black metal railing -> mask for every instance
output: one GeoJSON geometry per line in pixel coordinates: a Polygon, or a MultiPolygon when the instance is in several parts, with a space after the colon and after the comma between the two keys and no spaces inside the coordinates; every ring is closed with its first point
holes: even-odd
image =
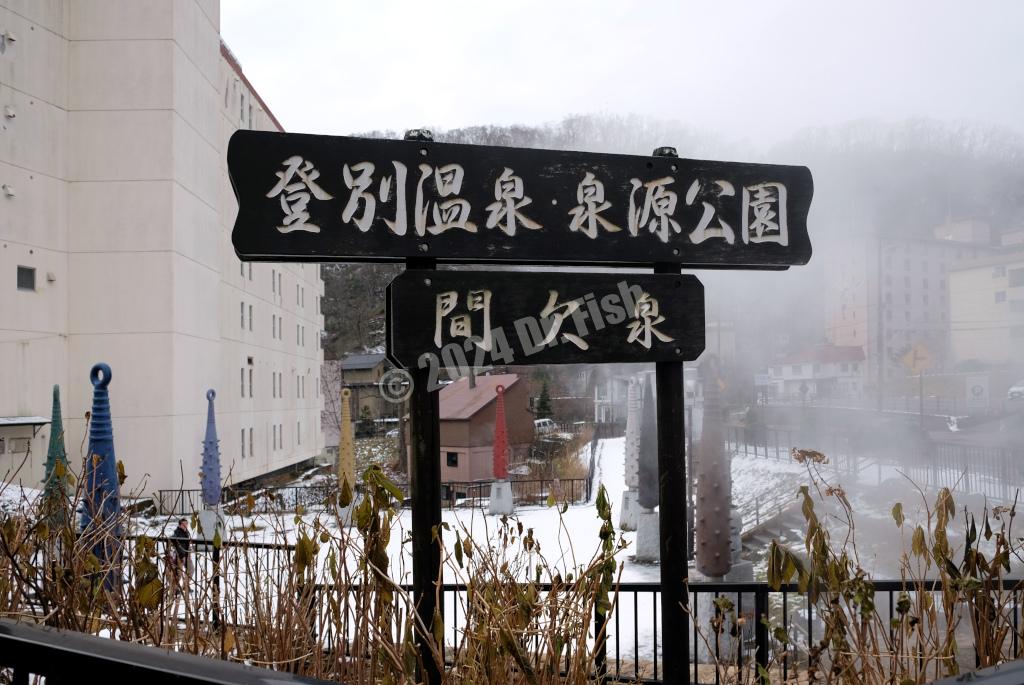
{"type": "Polygon", "coordinates": [[[990,500],[1005,503],[1012,502],[1024,480],[1024,449],[998,446],[978,445],[963,442],[924,440],[909,444],[899,450],[867,450],[868,456],[864,456],[856,435],[846,432],[825,432],[811,433],[775,427],[730,425],[726,429],[726,447],[735,454],[772,460],[790,461],[792,447],[814,449],[824,453],[829,459],[830,466],[841,473],[857,476],[864,472],[864,477],[880,485],[886,467],[896,468],[922,486],[946,487],[955,492],[986,495],[990,500]]]}
{"type": "Polygon", "coordinates": [[[0,680],[4,680],[5,669],[14,685],[27,685],[38,676],[45,677],[47,684],[91,682],[92,677],[105,682],[142,683],[149,685],[224,685],[230,683],[241,685],[270,685],[278,683],[327,683],[323,681],[236,663],[145,646],[139,644],[0,619],[0,680]]]}
{"type": "MultiPolygon", "coordinates": [[[[585,501],[587,496],[587,478],[568,478],[566,479],[510,479],[514,502],[518,504],[543,504],[552,499],[558,503],[574,503],[585,501]]],[[[477,481],[447,481],[442,483],[442,497],[449,506],[479,506],[483,500],[489,499],[491,486],[494,481],[486,480],[477,481]]]]}
{"type": "MultiPolygon", "coordinates": [[[[774,590],[765,582],[702,582],[689,584],[691,664],[690,683],[718,683],[724,674],[716,667],[768,669],[776,679],[787,681],[806,671],[826,629],[819,610],[826,598],[822,596],[816,602],[795,584],[788,584],[774,590]],[[717,600],[726,598],[732,603],[731,616],[725,616],[717,600]],[[787,642],[778,641],[775,628],[781,628],[787,636],[787,642]]],[[[587,638],[594,655],[594,673],[607,680],[630,682],[661,682],[662,660],[660,629],[661,592],[659,583],[620,583],[613,595],[612,607],[606,617],[595,613],[587,638]]],[[[891,581],[875,581],[875,602],[880,619],[886,627],[897,614],[897,601],[901,592],[907,592],[913,598],[920,593],[930,593],[935,604],[940,606],[942,589],[940,581],[891,581]]],[[[467,586],[447,583],[442,586],[447,652],[450,658],[458,653],[459,635],[467,628],[467,586]]],[[[1019,580],[1005,579],[1001,590],[1010,594],[1012,638],[1007,640],[1006,659],[1022,658],[1018,638],[1024,589],[1019,580]]],[[[318,634],[328,641],[327,649],[345,651],[347,646],[335,642],[345,639],[326,628],[318,634]]],[[[977,667],[977,655],[961,655],[960,670],[967,671],[977,667]]],[[[356,592],[356,587],[337,588],[320,586],[318,592],[356,592]]],[[[551,590],[551,585],[541,583],[534,586],[541,595],[551,590]]],[[[966,633],[960,637],[967,642],[971,637],[966,633]]]]}
{"type": "MultiPolygon", "coordinates": [[[[294,510],[296,506],[311,507],[324,505],[331,496],[337,493],[337,485],[332,481],[325,481],[312,485],[253,488],[223,487],[221,493],[221,504],[230,511],[234,508],[243,507],[251,513],[270,513],[294,510]]],[[[157,506],[162,514],[171,515],[190,514],[205,508],[202,501],[202,491],[198,489],[168,489],[156,491],[158,499],[157,506]]]]}
{"type": "MultiPolygon", "coordinates": [[[[819,610],[829,599],[825,594],[815,600],[792,583],[773,590],[765,582],[702,582],[689,584],[691,661],[690,683],[717,683],[723,674],[716,664],[729,664],[731,668],[768,668],[774,679],[787,681],[805,672],[826,629],[819,610]],[[728,598],[732,605],[731,615],[724,618],[719,599],[728,598]],[[780,628],[788,638],[780,642],[775,628],[780,628]]],[[[172,682],[198,683],[215,682],[261,683],[285,676],[263,672],[251,677],[237,677],[232,665],[220,661],[184,657],[163,661],[167,652],[94,637],[56,631],[0,620],[0,669],[14,669],[13,683],[27,682],[28,674],[45,675],[51,683],[87,673],[102,673],[116,681],[172,682]]],[[[635,682],[659,682],[663,673],[660,632],[660,585],[656,583],[620,583],[615,590],[607,616],[595,612],[587,640],[593,650],[595,675],[608,680],[635,682]]],[[[914,602],[920,593],[930,593],[936,606],[942,606],[940,581],[891,581],[874,581],[875,605],[882,626],[898,615],[899,594],[907,591],[914,602]]],[[[467,629],[467,586],[448,582],[441,587],[444,595],[446,652],[451,660],[457,657],[460,635],[467,629]]],[[[1023,587],[1020,580],[1006,578],[1001,584],[1011,636],[1006,640],[1003,658],[1021,658],[1020,629],[1023,587]]],[[[314,609],[311,624],[327,650],[337,654],[352,653],[350,641],[359,637],[337,632],[326,610],[314,609]]],[[[326,594],[342,605],[346,594],[360,592],[357,586],[317,586],[313,607],[327,607],[326,594]]],[[[977,668],[977,655],[966,651],[959,656],[962,672],[977,668]]],[[[962,644],[970,643],[970,621],[960,625],[962,644]]],[[[551,584],[536,584],[540,593],[551,592],[551,584]]],[[[397,622],[405,611],[391,612],[397,622]]],[[[396,595],[395,602],[407,601],[396,595]]]]}

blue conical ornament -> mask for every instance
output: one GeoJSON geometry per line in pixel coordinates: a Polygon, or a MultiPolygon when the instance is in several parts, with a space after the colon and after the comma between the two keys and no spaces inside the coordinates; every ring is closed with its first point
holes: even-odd
{"type": "Polygon", "coordinates": [[[45,466],[44,485],[45,500],[53,505],[53,512],[61,509],[57,504],[58,500],[67,496],[66,488],[68,469],[61,409],[59,385],[54,384],[53,389],[53,399],[51,419],[51,429],[45,466]]]}
{"type": "Polygon", "coordinates": [[[94,552],[102,564],[110,561],[116,548],[118,531],[117,519],[121,511],[119,493],[119,480],[114,447],[108,390],[112,375],[110,367],[104,363],[98,363],[91,368],[90,379],[94,388],[89,440],[85,469],[85,497],[82,524],[83,533],[104,536],[96,542],[94,552]]]}
{"type": "Polygon", "coordinates": [[[206,394],[208,405],[207,421],[203,449],[201,476],[202,499],[206,508],[215,508],[220,504],[221,498],[220,462],[219,441],[217,435],[214,408],[215,391],[211,388],[206,394]]]}

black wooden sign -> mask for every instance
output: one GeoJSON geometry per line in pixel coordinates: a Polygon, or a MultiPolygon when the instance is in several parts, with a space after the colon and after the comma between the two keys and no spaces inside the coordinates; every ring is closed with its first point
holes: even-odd
{"type": "Polygon", "coordinates": [[[411,270],[396,277],[388,287],[387,337],[389,357],[395,364],[407,368],[459,368],[506,365],[677,361],[694,360],[704,350],[704,315],[703,286],[693,275],[541,272],[411,270]]]}
{"type": "Polygon", "coordinates": [[[230,138],[227,166],[240,207],[231,239],[238,254],[244,260],[299,261],[396,261],[424,256],[442,261],[638,265],[664,262],[693,267],[780,268],[807,263],[812,253],[806,222],[812,195],[812,177],[805,167],[406,141],[384,140],[239,130],[230,138]]]}

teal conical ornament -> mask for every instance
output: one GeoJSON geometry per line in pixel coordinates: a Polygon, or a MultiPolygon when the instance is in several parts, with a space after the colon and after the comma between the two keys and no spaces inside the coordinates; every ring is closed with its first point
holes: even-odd
{"type": "Polygon", "coordinates": [[[68,467],[60,402],[60,394],[59,385],[54,384],[53,389],[53,399],[51,419],[51,430],[45,466],[44,485],[44,500],[48,515],[63,518],[65,499],[67,495],[68,467]]]}

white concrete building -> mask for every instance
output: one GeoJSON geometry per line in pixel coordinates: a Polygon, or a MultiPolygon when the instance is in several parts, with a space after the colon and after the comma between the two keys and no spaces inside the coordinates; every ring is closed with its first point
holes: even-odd
{"type": "Polygon", "coordinates": [[[928,348],[939,369],[949,364],[949,295],[948,270],[961,260],[974,258],[992,252],[986,232],[973,229],[969,222],[936,228],[933,239],[915,239],[888,235],[851,238],[825,255],[826,339],[833,345],[861,347],[866,353],[867,366],[865,384],[877,388],[880,361],[886,378],[899,378],[905,370],[896,360],[915,344],[928,348]]]}
{"type": "MultiPolygon", "coordinates": [[[[322,283],[317,265],[241,264],[229,241],[237,206],[225,167],[228,136],[237,128],[280,129],[278,123],[220,40],[218,0],[0,0],[0,275],[0,417],[50,416],[52,384],[61,385],[69,458],[78,463],[90,401],[89,369],[100,360],[112,366],[111,400],[117,458],[124,461],[128,477],[125,489],[148,494],[160,488],[197,487],[207,388],[215,388],[224,477],[236,482],[313,457],[321,452],[320,341],[322,283]]],[[[0,427],[0,437],[30,437],[30,441],[7,440],[0,458],[0,479],[25,459],[24,446],[32,449],[21,480],[40,479],[49,427],[0,427]]]]}
{"type": "Polygon", "coordinates": [[[1024,370],[1024,250],[1008,250],[1001,254],[964,262],[951,268],[950,279],[951,348],[955,361],[959,363],[973,362],[1024,370]]]}
{"type": "Polygon", "coordinates": [[[863,395],[866,365],[863,349],[858,346],[818,345],[798,353],[788,356],[779,363],[769,368],[769,380],[775,398],[796,400],[857,399],[863,395]]]}

